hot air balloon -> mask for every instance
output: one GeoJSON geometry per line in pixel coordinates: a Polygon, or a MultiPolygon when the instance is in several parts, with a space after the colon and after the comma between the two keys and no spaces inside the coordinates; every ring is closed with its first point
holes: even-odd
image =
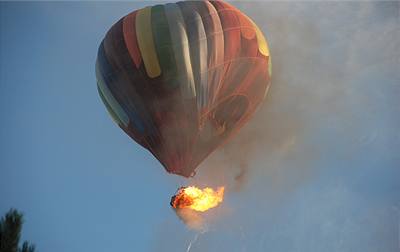
{"type": "Polygon", "coordinates": [[[160,162],[168,172],[188,177],[193,175],[196,168],[205,158],[234,135],[251,117],[264,99],[270,85],[271,61],[267,42],[261,31],[251,19],[234,7],[222,1],[187,1],[147,7],[134,11],[121,19],[110,28],[99,47],[96,64],[96,75],[98,92],[110,115],[123,131],[139,144],[151,152],[160,162]]]}

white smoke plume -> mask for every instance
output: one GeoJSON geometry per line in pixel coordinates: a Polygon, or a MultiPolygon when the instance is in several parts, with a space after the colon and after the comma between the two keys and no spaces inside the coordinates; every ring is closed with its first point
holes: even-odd
{"type": "MultiPolygon", "coordinates": [[[[254,117],[234,139],[207,159],[199,168],[196,177],[182,183],[210,186],[228,185],[226,200],[221,206],[221,210],[209,225],[209,231],[200,237],[201,241],[190,247],[192,251],[378,251],[380,246],[388,251],[396,251],[398,214],[399,205],[393,205],[394,196],[390,194],[386,202],[375,204],[367,200],[370,194],[359,194],[352,187],[356,180],[361,185],[371,183],[378,188],[384,186],[373,178],[380,176],[378,171],[395,174],[400,162],[398,155],[394,155],[393,149],[400,148],[400,116],[399,96],[400,34],[399,2],[231,2],[257,23],[268,39],[272,58],[272,85],[264,103],[254,117]],[[313,182],[314,190],[306,191],[313,182]],[[370,245],[369,240],[377,241],[370,245]]],[[[167,230],[171,228],[183,236],[186,244],[193,236],[171,223],[165,227],[165,237],[170,237],[167,230]]],[[[174,252],[177,244],[167,239],[157,240],[174,252]]],[[[376,190],[365,185],[368,190],[376,190]]]]}

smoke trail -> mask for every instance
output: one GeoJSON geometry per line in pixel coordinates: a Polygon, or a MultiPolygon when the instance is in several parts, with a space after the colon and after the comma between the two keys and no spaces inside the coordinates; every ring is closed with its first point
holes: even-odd
{"type": "MultiPolygon", "coordinates": [[[[269,9],[266,6],[275,4],[254,2],[250,3],[239,2],[235,4],[243,11],[249,14],[264,31],[269,42],[272,59],[272,84],[265,100],[250,122],[242,128],[238,135],[210,157],[199,167],[197,182],[201,183],[205,181],[217,185],[221,183],[230,185],[230,190],[237,191],[244,189],[248,180],[256,173],[275,170],[273,166],[292,151],[296,151],[301,146],[306,135],[305,129],[307,122],[307,111],[301,103],[302,100],[312,100],[316,92],[308,89],[313,84],[317,82],[317,78],[310,73],[316,64],[293,63],[301,56],[313,50],[318,51],[320,47],[320,37],[318,28],[314,23],[306,21],[302,23],[295,19],[287,18],[291,15],[278,15],[270,11],[264,12],[269,9]],[[294,54],[293,44],[302,44],[302,50],[294,54]],[[301,30],[300,37],[294,37],[290,32],[301,30]],[[264,13],[256,13],[262,9],[264,13]],[[269,17],[266,21],[264,17],[269,17]]],[[[312,146],[302,146],[302,152],[304,157],[300,157],[300,163],[304,163],[305,168],[311,153],[315,152],[312,146]]],[[[282,5],[276,5],[277,8],[282,8],[282,5]]],[[[289,8],[282,11],[290,12],[289,8]]],[[[295,7],[302,9],[300,5],[295,7]]]]}
{"type": "Polygon", "coordinates": [[[190,241],[188,246],[186,252],[189,252],[193,244],[195,244],[197,242],[200,235],[205,233],[206,231],[207,230],[202,230],[204,231],[201,231],[195,234],[195,235],[193,239],[193,240],[190,241]]]}
{"type": "Polygon", "coordinates": [[[190,209],[183,208],[181,209],[174,209],[175,212],[179,219],[183,221],[188,228],[194,230],[201,232],[205,232],[207,229],[207,227],[203,217],[200,213],[190,209]]]}
{"type": "MultiPolygon", "coordinates": [[[[313,201],[305,195],[293,205],[286,205],[300,189],[307,188],[308,182],[322,173],[344,173],[336,178],[348,186],[353,183],[345,180],[357,179],[362,190],[380,195],[384,193],[368,186],[371,181],[363,181],[364,167],[374,161],[376,176],[382,179],[380,171],[387,172],[385,179],[394,173],[393,162],[398,161],[391,150],[400,147],[399,140],[398,72],[399,56],[399,3],[316,3],[238,2],[233,4],[254,19],[268,39],[272,57],[272,84],[265,101],[249,123],[230,142],[207,159],[198,169],[197,175],[187,183],[203,186],[213,186],[228,185],[227,200],[221,207],[231,208],[229,214],[219,216],[220,220],[211,226],[218,227],[218,233],[231,239],[207,237],[201,244],[201,251],[217,251],[218,245],[225,241],[223,249],[227,251],[237,251],[241,230],[249,235],[243,245],[252,250],[257,242],[261,241],[258,251],[279,251],[302,250],[328,250],[319,248],[325,246],[331,251],[353,251],[359,249],[360,243],[378,235],[362,227],[384,231],[379,239],[393,243],[392,223],[391,212],[382,204],[374,205],[346,187],[341,190],[326,188],[327,180],[319,180],[318,188],[313,188],[313,197],[320,196],[313,201]],[[364,216],[351,219],[346,215],[353,212],[364,212],[364,216]],[[334,171],[328,171],[330,165],[334,165],[334,171]],[[288,215],[278,215],[282,211],[286,211],[288,215]],[[323,213],[328,214],[331,219],[326,218],[323,213]]],[[[366,252],[373,249],[363,247],[366,252]]]]}

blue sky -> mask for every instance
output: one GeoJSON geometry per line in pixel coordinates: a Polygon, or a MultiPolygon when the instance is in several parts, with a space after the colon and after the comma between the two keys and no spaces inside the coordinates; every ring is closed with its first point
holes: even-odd
{"type": "Polygon", "coordinates": [[[109,27],[122,16],[147,4],[143,3],[44,2],[14,3],[0,2],[0,111],[3,116],[0,132],[0,214],[14,206],[25,214],[23,237],[35,243],[39,251],[186,251],[192,240],[190,251],[398,251],[400,222],[400,73],[400,31],[399,2],[374,3],[336,2],[279,3],[241,2],[235,4],[257,22],[270,43],[273,68],[272,86],[266,100],[254,118],[235,139],[203,163],[194,179],[188,180],[167,174],[156,160],[149,153],[132,141],[112,122],[97,94],[94,67],[98,46],[109,27]],[[228,185],[226,200],[222,206],[203,216],[204,231],[189,229],[168,206],[170,197],[180,185],[193,184],[201,185],[228,185]],[[245,175],[240,180],[234,179],[242,168],[245,175]]]}

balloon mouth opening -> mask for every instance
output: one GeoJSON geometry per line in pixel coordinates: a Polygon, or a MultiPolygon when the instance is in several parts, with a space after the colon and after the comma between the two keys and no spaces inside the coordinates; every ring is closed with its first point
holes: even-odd
{"type": "Polygon", "coordinates": [[[195,170],[191,171],[185,171],[184,169],[182,170],[169,169],[167,168],[168,173],[170,173],[178,176],[182,176],[186,178],[192,178],[196,175],[196,171],[195,170]]]}

